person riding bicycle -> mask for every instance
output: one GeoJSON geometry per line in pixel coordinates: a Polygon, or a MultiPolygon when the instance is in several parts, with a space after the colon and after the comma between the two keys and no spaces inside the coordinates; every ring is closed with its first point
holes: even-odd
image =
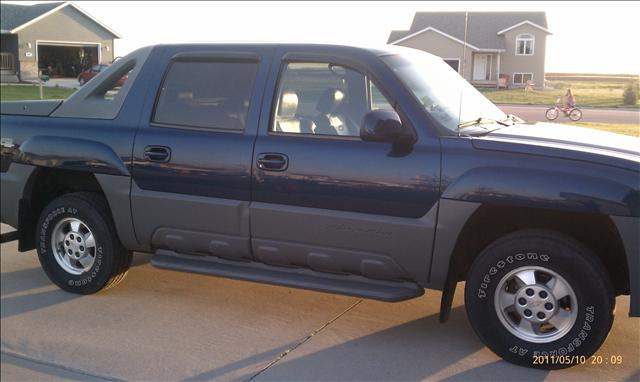
{"type": "Polygon", "coordinates": [[[562,97],[558,98],[557,103],[558,105],[565,114],[566,115],[568,115],[573,108],[575,108],[576,102],[575,97],[574,97],[570,88],[568,88],[565,95],[562,97]]]}

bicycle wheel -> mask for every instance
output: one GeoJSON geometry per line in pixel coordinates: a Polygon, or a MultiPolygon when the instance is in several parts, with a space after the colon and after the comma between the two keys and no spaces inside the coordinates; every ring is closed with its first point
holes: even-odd
{"type": "Polygon", "coordinates": [[[550,108],[546,111],[545,115],[548,120],[552,121],[558,118],[559,114],[558,109],[554,107],[555,108],[550,108]]]}
{"type": "Polygon", "coordinates": [[[581,119],[582,115],[581,109],[575,108],[570,111],[569,116],[570,120],[575,121],[573,122],[578,121],[581,119]]]}

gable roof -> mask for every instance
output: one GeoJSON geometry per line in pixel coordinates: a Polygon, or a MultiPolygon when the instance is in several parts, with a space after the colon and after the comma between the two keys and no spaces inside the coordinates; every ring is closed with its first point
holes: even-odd
{"type": "MultiPolygon", "coordinates": [[[[521,25],[527,23],[549,33],[545,12],[468,12],[467,44],[478,49],[504,49],[504,42],[500,34],[521,25]]],[[[416,12],[410,30],[391,32],[387,43],[393,44],[418,34],[432,30],[459,40],[464,41],[465,12],[416,12]]]]}
{"type": "Polygon", "coordinates": [[[67,6],[71,6],[98,25],[101,28],[105,30],[116,38],[120,38],[120,35],[99,21],[76,5],[70,2],[55,2],[51,3],[47,3],[31,5],[8,4],[0,3],[0,31],[3,33],[16,33],[21,29],[36,22],[45,17],[67,6]]]}

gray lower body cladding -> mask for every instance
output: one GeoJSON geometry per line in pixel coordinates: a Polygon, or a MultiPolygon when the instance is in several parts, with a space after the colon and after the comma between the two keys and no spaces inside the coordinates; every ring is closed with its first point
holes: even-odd
{"type": "Polygon", "coordinates": [[[413,280],[421,285],[427,282],[436,219],[437,205],[420,219],[381,216],[368,214],[195,196],[143,190],[137,187],[134,182],[132,189],[132,205],[136,234],[141,244],[149,243],[151,252],[164,249],[184,254],[206,255],[235,260],[250,260],[278,266],[304,267],[317,271],[359,275],[374,279],[399,280],[413,280]]]}

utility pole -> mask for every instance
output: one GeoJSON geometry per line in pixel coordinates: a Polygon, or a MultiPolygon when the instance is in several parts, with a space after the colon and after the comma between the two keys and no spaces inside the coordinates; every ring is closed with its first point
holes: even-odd
{"type": "MultiPolygon", "coordinates": [[[[468,11],[465,11],[464,37],[463,53],[462,57],[461,74],[464,79],[465,71],[466,52],[467,48],[467,41],[468,19],[468,11]]],[[[460,91],[459,110],[458,136],[460,136],[459,125],[463,122],[461,121],[462,113],[462,102],[463,94],[462,90],[460,91]]]]}

